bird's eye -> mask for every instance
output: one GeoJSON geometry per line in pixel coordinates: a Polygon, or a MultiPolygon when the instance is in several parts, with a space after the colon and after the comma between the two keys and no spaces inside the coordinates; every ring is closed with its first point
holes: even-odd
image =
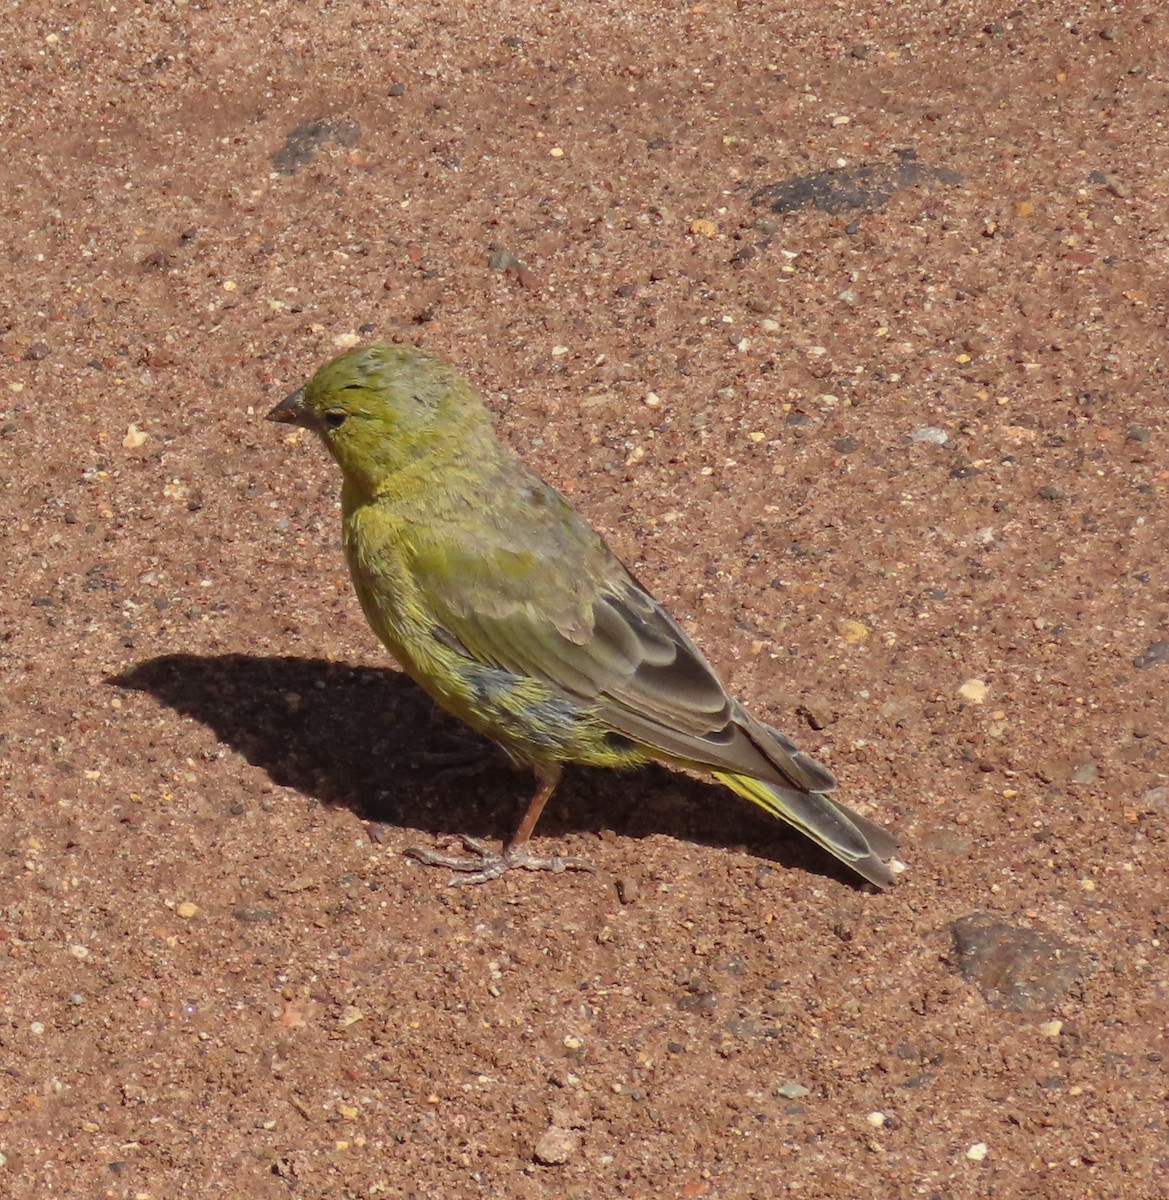
{"type": "Polygon", "coordinates": [[[345,422],[349,414],[343,411],[337,410],[327,411],[324,415],[324,419],[327,425],[332,429],[337,429],[345,422]]]}

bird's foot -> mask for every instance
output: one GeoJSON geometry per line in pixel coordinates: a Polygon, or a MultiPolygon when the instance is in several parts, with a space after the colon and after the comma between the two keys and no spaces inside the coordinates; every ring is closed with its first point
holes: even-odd
{"type": "Polygon", "coordinates": [[[460,839],[464,847],[471,852],[471,857],[445,853],[422,847],[410,847],[404,852],[424,865],[445,867],[460,873],[449,880],[449,886],[469,886],[498,878],[511,869],[539,870],[561,873],[567,870],[593,871],[594,867],[588,860],[574,856],[536,856],[529,853],[525,846],[509,847],[501,851],[493,851],[481,840],[463,835],[460,839]]]}

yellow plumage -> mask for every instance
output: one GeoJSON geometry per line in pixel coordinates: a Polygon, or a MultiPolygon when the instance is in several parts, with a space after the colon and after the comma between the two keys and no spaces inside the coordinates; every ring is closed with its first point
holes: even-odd
{"type": "Polygon", "coordinates": [[[738,794],[792,825],[874,884],[890,884],[891,834],[831,799],[834,776],[783,735],[751,717],[726,691],[692,640],[621,564],[585,520],[495,437],[488,412],[470,383],[447,364],[411,346],[374,345],[350,351],[327,364],[269,415],[316,431],[342,470],[343,544],[357,594],[370,625],[394,657],[434,700],[534,770],[540,783],[521,825],[502,853],[463,858],[423,851],[417,856],[467,872],[468,882],[491,878],[511,867],[562,869],[579,861],[531,856],[527,842],[566,762],[624,769],[654,760],[710,773],[738,794]]]}

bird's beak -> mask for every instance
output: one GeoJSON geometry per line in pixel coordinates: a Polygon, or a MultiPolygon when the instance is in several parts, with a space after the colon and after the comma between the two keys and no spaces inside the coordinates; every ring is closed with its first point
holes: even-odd
{"type": "Polygon", "coordinates": [[[312,412],[304,405],[304,390],[302,386],[291,393],[267,413],[266,419],[271,421],[294,424],[306,428],[315,428],[312,412]]]}

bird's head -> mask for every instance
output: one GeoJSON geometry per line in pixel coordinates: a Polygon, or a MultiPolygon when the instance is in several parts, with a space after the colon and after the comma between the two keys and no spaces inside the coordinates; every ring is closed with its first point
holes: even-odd
{"type": "Polygon", "coordinates": [[[267,414],[269,420],[299,425],[318,434],[350,482],[375,493],[386,478],[415,462],[437,455],[456,455],[473,447],[484,435],[492,439],[489,414],[469,382],[451,366],[411,345],[375,344],[350,350],[322,366],[302,388],[297,389],[267,414]]]}

